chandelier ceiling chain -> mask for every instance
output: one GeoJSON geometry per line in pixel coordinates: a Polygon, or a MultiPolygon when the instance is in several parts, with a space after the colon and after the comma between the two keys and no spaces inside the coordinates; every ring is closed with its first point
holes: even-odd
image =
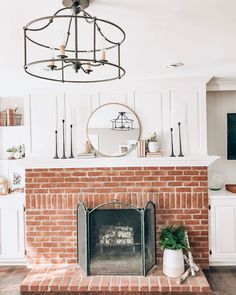
{"type": "Polygon", "coordinates": [[[120,79],[125,75],[125,71],[121,64],[121,44],[125,41],[126,35],[122,28],[112,22],[91,16],[84,8],[89,6],[89,0],[64,0],[63,3],[65,7],[60,9],[51,16],[42,17],[34,20],[27,24],[24,28],[24,68],[26,72],[32,76],[43,79],[52,81],[76,83],[103,82],[120,79]],[[46,43],[38,41],[37,36],[33,37],[38,33],[48,29],[59,20],[64,20],[66,23],[66,37],[64,42],[58,46],[52,46],[46,43]],[[79,22],[83,22],[90,27],[93,26],[91,37],[92,41],[92,48],[85,49],[81,47],[82,40],[77,39],[81,30],[79,26],[79,22]],[[49,50],[53,52],[52,58],[29,58],[29,53],[31,53],[31,46],[35,46],[39,49],[47,50],[47,55],[49,50]],[[102,25],[114,30],[121,35],[120,41],[114,41],[104,33],[102,25]],[[94,76],[96,69],[100,69],[105,76],[101,77],[94,76]],[[106,42],[106,46],[98,46],[99,38],[106,42]],[[110,55],[108,60],[108,51],[113,51],[113,60],[110,55]],[[71,78],[71,68],[76,75],[71,78]],[[104,74],[106,68],[110,68],[110,71],[104,74]],[[73,12],[69,14],[60,14],[69,11],[73,12]],[[69,42],[73,43],[73,47],[69,46],[69,42]],[[60,53],[55,57],[55,52],[60,53]],[[72,31],[73,25],[74,21],[74,31],[72,31]],[[55,76],[58,72],[60,76],[55,76]]]}

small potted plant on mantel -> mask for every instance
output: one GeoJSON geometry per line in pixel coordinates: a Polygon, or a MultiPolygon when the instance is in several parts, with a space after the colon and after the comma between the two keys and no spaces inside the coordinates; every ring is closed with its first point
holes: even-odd
{"type": "Polygon", "coordinates": [[[10,147],[12,148],[8,148],[6,152],[7,152],[7,156],[8,160],[13,160],[14,159],[14,155],[17,151],[17,148],[15,147],[10,147]]]}
{"type": "Polygon", "coordinates": [[[151,134],[147,141],[148,143],[148,149],[150,153],[154,153],[158,152],[159,148],[160,148],[159,139],[159,138],[156,132],[152,133],[154,134],[151,134]]]}
{"type": "Polygon", "coordinates": [[[164,227],[161,231],[160,237],[160,241],[161,247],[164,252],[163,261],[163,272],[166,276],[174,278],[180,277],[184,272],[184,263],[183,250],[188,248],[185,233],[185,228],[182,226],[175,227],[173,226],[166,226],[168,227],[164,227]]]}

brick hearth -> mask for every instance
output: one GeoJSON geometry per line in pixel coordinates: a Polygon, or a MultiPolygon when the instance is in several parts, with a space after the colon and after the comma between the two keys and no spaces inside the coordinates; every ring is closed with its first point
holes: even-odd
{"type": "Polygon", "coordinates": [[[145,277],[98,276],[88,277],[85,274],[78,265],[71,265],[69,266],[53,266],[49,268],[39,268],[32,271],[21,284],[21,294],[29,295],[30,294],[52,294],[50,295],[59,294],[101,294],[99,295],[112,294],[134,295],[139,294],[153,294],[157,295],[162,294],[176,294],[181,295],[192,294],[211,294],[210,288],[202,272],[198,273],[196,277],[191,277],[182,285],[176,285],[176,279],[171,279],[164,276],[161,271],[156,268],[154,268],[149,276],[145,277]]]}
{"type": "MultiPolygon", "coordinates": [[[[156,204],[157,238],[161,226],[168,224],[183,224],[187,228],[195,262],[203,268],[208,268],[209,264],[208,257],[208,199],[207,176],[207,167],[128,167],[126,168],[91,168],[61,169],[31,169],[26,171],[26,219],[27,253],[28,263],[32,265],[39,264],[72,264],[77,262],[76,243],[76,207],[79,201],[83,201],[90,209],[102,203],[116,199],[126,202],[141,208],[149,199],[156,204]]],[[[159,264],[162,256],[159,248],[157,245],[157,264],[159,264]]]]}

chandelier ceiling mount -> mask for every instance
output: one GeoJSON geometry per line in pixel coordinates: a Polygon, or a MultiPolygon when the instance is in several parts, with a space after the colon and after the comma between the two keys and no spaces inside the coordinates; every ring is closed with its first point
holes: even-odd
{"type": "Polygon", "coordinates": [[[63,0],[62,3],[64,7],[69,8],[73,7],[74,10],[74,7],[81,7],[82,9],[86,9],[88,8],[90,4],[90,0],[63,0]]]}

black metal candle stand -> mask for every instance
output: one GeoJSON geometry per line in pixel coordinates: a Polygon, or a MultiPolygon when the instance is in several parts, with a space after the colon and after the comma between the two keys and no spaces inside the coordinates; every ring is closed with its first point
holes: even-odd
{"type": "Polygon", "coordinates": [[[181,124],[182,123],[178,122],[179,137],[179,153],[178,157],[184,157],[182,150],[182,146],[181,133],[181,124]]]}
{"type": "Polygon", "coordinates": [[[59,159],[58,152],[58,132],[59,131],[55,130],[55,155],[54,159],[59,159]]]}
{"type": "Polygon", "coordinates": [[[73,125],[70,125],[70,140],[71,138],[70,143],[70,154],[69,158],[72,159],[74,158],[73,153],[73,125]]]}
{"type": "Polygon", "coordinates": [[[173,136],[173,128],[170,129],[171,133],[171,153],[170,157],[176,157],[174,153],[174,149],[173,136]]]}
{"type": "Polygon", "coordinates": [[[63,118],[62,122],[63,126],[63,154],[61,158],[62,159],[67,159],[65,151],[65,121],[63,118]]]}

